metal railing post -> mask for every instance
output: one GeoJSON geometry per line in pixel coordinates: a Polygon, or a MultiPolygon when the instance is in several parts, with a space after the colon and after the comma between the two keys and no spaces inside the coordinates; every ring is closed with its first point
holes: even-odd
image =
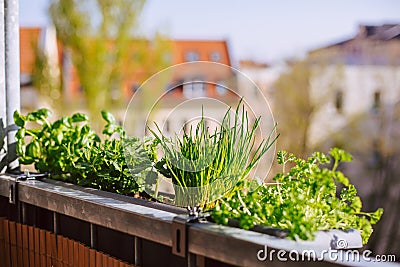
{"type": "Polygon", "coordinates": [[[5,74],[6,96],[6,109],[7,131],[7,152],[8,170],[15,170],[19,168],[16,152],[16,144],[15,135],[18,127],[14,124],[13,117],[14,110],[20,110],[20,60],[19,55],[20,51],[19,40],[19,5],[18,0],[4,0],[5,20],[5,74]]]}
{"type": "Polygon", "coordinates": [[[5,78],[5,29],[4,25],[5,19],[4,1],[0,1],[0,173],[4,172],[6,165],[6,131],[5,129],[7,124],[6,115],[6,101],[5,78]]]}

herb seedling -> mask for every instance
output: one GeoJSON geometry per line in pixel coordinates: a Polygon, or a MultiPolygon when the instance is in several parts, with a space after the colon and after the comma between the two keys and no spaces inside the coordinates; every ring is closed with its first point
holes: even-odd
{"type": "Polygon", "coordinates": [[[249,123],[247,111],[239,104],[236,109],[233,121],[230,115],[230,108],[225,114],[220,127],[210,134],[203,116],[195,129],[191,128],[189,133],[184,133],[181,139],[176,134],[175,139],[165,137],[157,126],[159,132],[151,131],[163,150],[164,157],[155,165],[159,172],[171,179],[175,190],[175,204],[181,206],[198,206],[203,207],[208,203],[215,200],[234,188],[238,182],[244,180],[275,141],[277,137],[273,136],[275,128],[271,131],[269,136],[258,144],[256,142],[256,132],[260,123],[260,118],[256,119],[253,125],[249,123]]]}
{"type": "Polygon", "coordinates": [[[373,230],[372,225],[378,222],[383,212],[381,208],[373,212],[361,212],[362,203],[355,188],[344,174],[336,169],[340,162],[347,162],[352,160],[351,156],[343,150],[333,148],[329,153],[333,160],[333,167],[330,169],[324,166],[332,160],[323,153],[316,152],[306,160],[297,158],[293,155],[282,151],[278,153],[278,163],[284,167],[288,163],[295,164],[287,173],[283,172],[276,175],[274,179],[277,184],[273,185],[264,184],[253,190],[249,190],[250,185],[254,187],[254,182],[244,181],[241,188],[236,190],[230,197],[220,200],[212,211],[212,217],[217,223],[228,224],[230,220],[236,220],[242,228],[249,229],[258,224],[282,229],[289,230],[289,237],[293,239],[313,239],[316,231],[321,230],[339,229],[343,230],[356,229],[360,231],[364,245],[367,242],[373,230]],[[337,197],[337,184],[343,187],[337,197]]]}
{"type": "Polygon", "coordinates": [[[65,116],[51,124],[49,120],[51,113],[48,109],[42,109],[23,115],[15,111],[14,119],[17,126],[21,127],[16,134],[17,144],[17,152],[20,156],[19,161],[23,164],[33,164],[38,171],[49,173],[51,178],[59,179],[80,185],[127,195],[134,195],[143,190],[144,179],[155,172],[144,171],[151,163],[149,159],[153,152],[146,150],[146,143],[136,138],[127,138],[124,130],[119,126],[111,113],[103,110],[101,114],[106,123],[103,132],[104,136],[103,140],[91,129],[86,115],[77,113],[69,117],[65,116]],[[136,161],[129,158],[127,163],[124,148],[127,144],[131,145],[136,156],[136,161]],[[128,164],[132,166],[141,166],[131,174],[132,168],[128,168],[128,164]],[[141,177],[145,177],[142,179],[133,179],[131,175],[141,177]]]}

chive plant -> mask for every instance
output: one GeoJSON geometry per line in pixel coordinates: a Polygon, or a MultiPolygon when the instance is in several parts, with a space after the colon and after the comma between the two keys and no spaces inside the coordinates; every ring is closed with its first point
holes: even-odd
{"type": "Polygon", "coordinates": [[[210,133],[203,115],[196,128],[190,127],[189,132],[180,137],[176,133],[173,138],[166,138],[158,127],[156,131],[150,130],[161,147],[164,156],[156,165],[157,170],[168,178],[172,179],[175,192],[175,204],[179,206],[196,206],[205,207],[209,203],[221,197],[230,190],[234,188],[237,183],[245,179],[276,140],[274,127],[266,139],[262,139],[260,143],[256,141],[256,133],[260,126],[260,118],[255,119],[254,124],[250,125],[247,112],[241,102],[236,106],[235,115],[231,117],[231,108],[226,112],[219,127],[210,133]]]}

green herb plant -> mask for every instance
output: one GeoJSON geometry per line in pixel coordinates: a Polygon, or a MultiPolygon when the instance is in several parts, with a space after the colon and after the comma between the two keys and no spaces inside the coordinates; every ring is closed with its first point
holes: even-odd
{"type": "Polygon", "coordinates": [[[181,206],[196,206],[205,207],[209,203],[215,200],[234,188],[238,182],[244,180],[277,138],[273,136],[274,128],[268,137],[257,144],[256,139],[256,132],[260,123],[260,118],[256,119],[253,125],[249,123],[247,111],[239,104],[236,109],[234,119],[230,115],[230,109],[225,113],[221,125],[214,132],[210,134],[203,116],[194,131],[192,127],[188,133],[183,133],[183,137],[168,138],[164,136],[159,128],[157,132],[151,130],[155,138],[156,142],[160,144],[164,157],[155,165],[158,171],[167,177],[172,179],[175,191],[175,204],[181,206]]]}
{"type": "MultiPolygon", "coordinates": [[[[79,113],[74,114],[70,117],[66,116],[52,123],[49,120],[51,113],[48,109],[42,109],[23,115],[15,111],[14,119],[17,126],[21,127],[16,134],[17,144],[17,151],[20,163],[25,164],[34,164],[37,171],[50,174],[50,178],[63,180],[76,184],[127,195],[134,195],[142,191],[144,185],[138,184],[141,180],[133,179],[128,164],[134,165],[138,162],[127,162],[125,157],[124,146],[128,143],[135,148],[135,153],[146,159],[150,156],[154,157],[151,151],[146,150],[145,144],[137,138],[127,138],[124,130],[119,126],[111,113],[103,110],[101,114],[106,123],[103,132],[103,140],[91,129],[86,115],[79,113]]],[[[151,162],[144,162],[148,165],[142,164],[142,170],[151,166],[151,162]]],[[[145,176],[150,174],[137,171],[136,176],[145,176]]]]}
{"type": "Polygon", "coordinates": [[[333,160],[332,168],[326,167],[331,161],[330,157],[320,152],[316,152],[306,160],[298,158],[284,151],[278,152],[278,163],[283,166],[283,172],[276,175],[274,179],[276,183],[272,185],[263,184],[257,185],[249,181],[243,181],[241,186],[227,198],[221,199],[211,211],[213,220],[221,224],[227,224],[231,221],[239,221],[240,228],[249,229],[257,225],[262,225],[289,230],[289,237],[293,239],[301,239],[306,240],[314,238],[316,231],[321,230],[339,229],[343,230],[356,229],[360,231],[363,243],[367,242],[373,230],[372,225],[378,222],[384,211],[380,208],[374,212],[361,212],[362,204],[355,188],[344,174],[337,170],[340,162],[348,162],[352,160],[352,156],[340,149],[334,148],[329,153],[333,160]],[[294,165],[288,172],[284,172],[288,164],[294,165]]]}
{"type": "Polygon", "coordinates": [[[17,144],[17,152],[20,156],[19,161],[23,164],[33,164],[38,171],[51,173],[52,177],[65,178],[65,174],[69,173],[73,167],[74,162],[78,160],[82,151],[86,147],[90,147],[98,145],[100,141],[99,136],[92,130],[88,124],[88,117],[78,112],[70,117],[65,116],[51,123],[49,119],[51,115],[51,111],[47,109],[39,109],[39,110],[31,112],[26,115],[22,115],[16,110],[14,114],[14,120],[16,125],[20,127],[16,134],[17,144]]]}
{"type": "Polygon", "coordinates": [[[288,230],[290,239],[313,239],[316,231],[321,230],[339,229],[343,230],[354,229],[359,230],[365,245],[373,230],[372,225],[380,220],[383,210],[379,209],[374,212],[361,211],[362,203],[355,188],[338,168],[340,162],[350,162],[353,157],[344,151],[336,148],[331,149],[328,156],[317,151],[307,159],[301,159],[284,151],[278,152],[277,159],[283,170],[274,177],[275,183],[259,185],[256,181],[245,179],[277,138],[271,133],[267,139],[256,145],[255,134],[259,124],[259,118],[251,127],[243,107],[240,117],[238,105],[233,122],[227,112],[220,127],[210,134],[203,118],[195,129],[183,135],[182,140],[176,135],[174,140],[152,130],[155,139],[147,138],[141,140],[135,137],[127,137],[124,130],[117,123],[111,113],[102,110],[102,116],[106,123],[102,139],[91,129],[86,115],[79,113],[63,117],[53,122],[49,120],[51,113],[48,109],[42,109],[23,115],[18,112],[14,112],[14,121],[20,128],[16,135],[17,144],[16,148],[21,164],[33,164],[38,171],[50,173],[50,177],[82,185],[127,195],[143,194],[149,184],[156,183],[155,196],[157,200],[157,190],[158,172],[172,179],[176,189],[175,204],[205,207],[211,201],[218,199],[211,210],[211,216],[217,223],[226,224],[235,220],[243,229],[249,229],[257,225],[263,225],[288,230]],[[158,161],[156,146],[161,146],[164,156],[158,161]],[[287,172],[288,165],[292,166],[287,172]]]}

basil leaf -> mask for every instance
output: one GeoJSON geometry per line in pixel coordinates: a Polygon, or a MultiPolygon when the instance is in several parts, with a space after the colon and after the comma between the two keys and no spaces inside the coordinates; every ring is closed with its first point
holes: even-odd
{"type": "Polygon", "coordinates": [[[26,118],[26,117],[22,115],[16,110],[13,115],[13,118],[16,125],[20,127],[24,127],[25,126],[26,118]]]}
{"type": "Polygon", "coordinates": [[[22,128],[18,129],[18,130],[15,136],[17,139],[23,139],[25,136],[26,132],[25,128],[22,128]]]}
{"type": "Polygon", "coordinates": [[[35,158],[39,157],[40,153],[40,145],[38,141],[37,140],[33,140],[32,142],[27,145],[26,150],[26,154],[28,157],[35,158]]]}
{"type": "Polygon", "coordinates": [[[114,117],[111,113],[106,110],[102,110],[101,113],[102,116],[105,121],[109,124],[115,124],[116,122],[115,118],[114,117]]]}
{"type": "Polygon", "coordinates": [[[88,121],[88,116],[82,113],[76,113],[72,115],[72,122],[77,123],[77,122],[81,122],[88,121]]]}

